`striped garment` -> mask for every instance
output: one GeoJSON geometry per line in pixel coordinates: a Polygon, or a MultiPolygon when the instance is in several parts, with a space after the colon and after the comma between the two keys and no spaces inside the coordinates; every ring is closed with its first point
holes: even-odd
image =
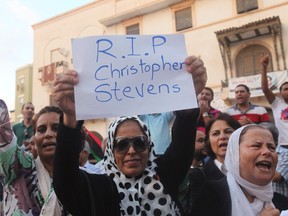
{"type": "Polygon", "coordinates": [[[250,103],[250,105],[249,109],[244,112],[243,112],[237,108],[237,105],[234,106],[226,110],[226,112],[236,120],[239,120],[242,116],[246,116],[247,117],[252,121],[257,124],[261,123],[262,122],[270,122],[270,118],[269,115],[264,107],[253,104],[250,103]]]}
{"type": "Polygon", "coordinates": [[[277,147],[278,161],[276,169],[276,171],[280,173],[283,178],[284,179],[280,182],[273,182],[273,187],[274,191],[279,193],[283,195],[288,197],[288,165],[287,167],[288,161],[288,149],[280,146],[279,144],[277,147]]]}

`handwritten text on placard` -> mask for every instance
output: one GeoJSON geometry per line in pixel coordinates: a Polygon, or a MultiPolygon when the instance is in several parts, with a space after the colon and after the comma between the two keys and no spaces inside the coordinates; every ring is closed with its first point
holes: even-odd
{"type": "Polygon", "coordinates": [[[183,36],[179,35],[133,36],[123,36],[89,37],[82,39],[74,39],[72,44],[73,46],[73,61],[75,68],[80,74],[80,82],[75,89],[76,93],[76,103],[77,116],[82,119],[90,118],[119,116],[120,115],[128,115],[168,111],[193,107],[193,103],[183,104],[184,100],[178,97],[186,97],[193,100],[194,95],[191,75],[185,72],[185,67],[183,62],[186,56],[185,44],[183,36]],[[85,99],[89,101],[90,106],[95,107],[90,110],[86,105],[85,99]],[[177,106],[173,103],[177,101],[177,106]]]}

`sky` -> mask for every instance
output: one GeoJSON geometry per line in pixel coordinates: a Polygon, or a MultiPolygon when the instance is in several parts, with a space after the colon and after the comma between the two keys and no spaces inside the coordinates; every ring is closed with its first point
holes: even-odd
{"type": "Polygon", "coordinates": [[[16,69],[29,64],[33,64],[33,30],[32,25],[40,22],[65,12],[84,5],[95,0],[0,0],[0,31],[1,29],[0,38],[0,98],[6,102],[9,110],[14,110],[15,106],[15,77],[16,69]]]}

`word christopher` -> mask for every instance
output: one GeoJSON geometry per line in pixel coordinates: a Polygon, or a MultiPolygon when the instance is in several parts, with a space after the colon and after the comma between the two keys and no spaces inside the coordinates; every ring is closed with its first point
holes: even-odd
{"type": "Polygon", "coordinates": [[[153,97],[153,95],[164,94],[175,94],[181,91],[179,84],[170,80],[167,83],[167,79],[163,79],[164,76],[184,70],[183,69],[185,63],[176,61],[172,62],[165,59],[165,55],[171,55],[171,53],[165,53],[163,49],[168,39],[164,36],[155,36],[151,37],[151,43],[148,47],[148,52],[138,53],[136,49],[138,42],[136,36],[126,36],[127,48],[125,51],[129,54],[123,55],[118,55],[113,50],[115,41],[107,39],[100,39],[96,41],[96,69],[94,73],[95,84],[96,86],[94,91],[96,95],[96,100],[100,102],[109,102],[113,100],[120,101],[127,99],[133,99],[141,97],[153,97]],[[102,61],[104,57],[106,61],[102,61]]]}

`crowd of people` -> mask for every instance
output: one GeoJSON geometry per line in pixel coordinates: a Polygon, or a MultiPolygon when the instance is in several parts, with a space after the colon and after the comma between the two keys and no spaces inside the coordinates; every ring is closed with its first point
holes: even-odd
{"type": "Polygon", "coordinates": [[[222,112],[211,106],[214,96],[213,90],[206,85],[207,76],[203,61],[195,56],[185,58],[186,71],[192,75],[199,108],[163,113],[156,113],[144,115],[119,117],[109,125],[107,136],[102,145],[103,155],[95,165],[89,162],[91,136],[87,141],[87,130],[84,126],[84,121],[76,121],[74,94],[74,87],[79,81],[77,70],[70,70],[57,76],[52,86],[52,95],[57,106],[46,106],[35,114],[32,102],[25,103],[22,108],[23,121],[12,126],[9,117],[8,109],[4,101],[0,100],[0,215],[38,216],[87,215],[160,215],[209,216],[213,215],[230,216],[274,216],[287,214],[288,206],[288,82],[284,82],[279,88],[280,96],[274,94],[268,86],[267,75],[268,55],[262,54],[260,58],[261,66],[261,87],[273,113],[273,123],[264,107],[250,103],[250,88],[242,83],[235,87],[235,105],[222,112]]]}

